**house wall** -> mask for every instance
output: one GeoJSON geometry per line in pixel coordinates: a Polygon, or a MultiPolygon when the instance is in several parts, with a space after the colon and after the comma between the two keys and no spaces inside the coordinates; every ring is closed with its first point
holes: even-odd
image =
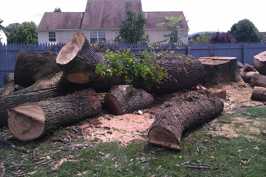
{"type": "Polygon", "coordinates": [[[73,30],[69,31],[56,31],[56,42],[50,42],[49,39],[49,32],[38,32],[38,42],[39,44],[44,43],[65,43],[71,40],[72,37],[75,32],[78,32],[78,30],[73,30]]]}
{"type": "MultiPolygon", "coordinates": [[[[168,40],[168,38],[164,36],[167,36],[165,35],[172,33],[169,31],[164,31],[150,30],[146,30],[146,34],[148,35],[148,38],[151,43],[160,42],[167,40],[168,40]]],[[[188,43],[188,31],[184,30],[180,30],[178,36],[179,36],[179,40],[185,44],[187,45],[188,43]]]]}
{"type": "MultiPolygon", "coordinates": [[[[146,30],[146,34],[147,34],[151,43],[159,42],[167,40],[167,37],[164,36],[170,33],[170,31],[162,31],[150,30],[146,30]]],[[[65,43],[71,40],[72,37],[74,33],[78,31],[79,30],[73,30],[71,31],[56,31],[56,43],[65,43]]],[[[105,31],[105,35],[107,43],[108,42],[113,42],[118,35],[119,35],[119,31],[117,30],[114,30],[110,31],[105,31]]],[[[49,41],[48,32],[38,32],[38,42],[39,44],[44,43],[52,43],[50,42],[49,41]]],[[[188,44],[188,31],[184,30],[180,30],[179,34],[179,38],[184,44],[188,44]]],[[[90,36],[90,31],[82,31],[86,36],[89,40],[90,36]]]]}

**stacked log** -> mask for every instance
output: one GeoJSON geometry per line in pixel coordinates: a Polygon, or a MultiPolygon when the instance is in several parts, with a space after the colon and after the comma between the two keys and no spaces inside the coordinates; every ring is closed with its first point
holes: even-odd
{"type": "Polygon", "coordinates": [[[17,57],[14,75],[15,83],[15,84],[19,85],[23,87],[28,87],[35,83],[35,82],[48,76],[60,72],[60,68],[58,66],[55,61],[56,55],[56,54],[51,53],[47,52],[49,53],[18,53],[17,57]]]}
{"type": "Polygon", "coordinates": [[[132,86],[128,85],[121,85],[119,86],[114,86],[111,90],[105,97],[105,103],[108,109],[111,113],[116,115],[120,115],[132,112],[149,107],[153,102],[154,100],[153,96],[147,92],[141,89],[136,89],[132,86]]]}
{"type": "Polygon", "coordinates": [[[258,54],[255,56],[254,55],[254,59],[253,62],[256,69],[257,70],[258,70],[260,74],[265,75],[266,75],[266,51],[262,52],[258,54]]]}
{"type": "Polygon", "coordinates": [[[175,96],[168,101],[164,103],[161,107],[162,111],[155,113],[155,121],[152,125],[149,131],[148,136],[148,141],[153,144],[173,149],[180,150],[180,142],[183,135],[185,131],[194,127],[197,127],[215,118],[222,113],[224,107],[223,103],[219,98],[215,97],[210,97],[204,94],[193,91],[184,94],[175,96]]]}
{"type": "Polygon", "coordinates": [[[252,94],[251,99],[255,101],[259,101],[266,102],[266,88],[264,87],[255,87],[253,90],[252,94]]]}
{"type": "MultiPolygon", "coordinates": [[[[63,68],[65,77],[69,82],[77,84],[88,84],[92,88],[99,90],[108,90],[114,85],[125,84],[126,81],[116,77],[110,78],[103,78],[96,75],[95,70],[96,65],[100,63],[105,63],[104,59],[102,55],[96,52],[88,45],[88,41],[83,33],[76,33],[73,37],[72,41],[66,44],[62,49],[56,58],[56,62],[63,68]]],[[[146,89],[151,92],[162,93],[169,93],[174,92],[181,89],[188,89],[202,82],[205,75],[204,68],[200,61],[191,57],[180,55],[181,57],[171,55],[165,56],[161,59],[154,59],[155,63],[165,70],[167,73],[167,77],[161,82],[151,88],[146,89]]],[[[141,80],[138,83],[134,83],[134,86],[139,87],[144,87],[141,80]]]]}
{"type": "Polygon", "coordinates": [[[47,132],[60,126],[63,126],[78,122],[86,118],[94,116],[101,112],[101,104],[95,92],[90,90],[84,90],[86,91],[77,92],[73,94],[62,97],[51,98],[44,101],[32,103],[28,103],[23,105],[18,106],[10,110],[9,109],[9,114],[8,125],[10,130],[16,138],[22,141],[28,141],[36,139],[42,136],[47,132]]]}

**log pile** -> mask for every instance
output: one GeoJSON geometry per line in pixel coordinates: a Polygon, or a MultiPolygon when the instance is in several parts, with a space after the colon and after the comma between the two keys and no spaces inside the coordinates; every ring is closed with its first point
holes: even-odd
{"type": "Polygon", "coordinates": [[[0,119],[0,125],[5,125],[1,122],[8,122],[8,128],[17,139],[23,141],[29,141],[37,139],[61,126],[67,126],[101,114],[106,112],[117,115],[129,113],[151,107],[161,94],[167,94],[182,91],[183,95],[177,94],[171,99],[167,101],[162,105],[163,109],[154,115],[156,119],[149,132],[149,142],[155,144],[170,148],[178,149],[180,145],[180,141],[184,132],[192,127],[206,123],[219,115],[223,110],[223,102],[217,97],[205,92],[200,93],[196,91],[183,92],[185,90],[193,90],[197,85],[202,84],[206,75],[215,75],[215,80],[224,78],[230,81],[235,80],[236,70],[236,65],[235,60],[229,60],[213,67],[219,70],[217,74],[214,69],[198,59],[181,55],[164,55],[159,58],[154,58],[154,63],[160,67],[166,72],[166,76],[161,81],[149,88],[145,87],[144,80],[139,80],[129,86],[126,80],[116,76],[106,78],[96,74],[96,66],[107,62],[104,57],[103,53],[98,52],[91,46],[83,33],[76,33],[71,41],[66,44],[61,50],[58,55],[51,53],[22,53],[17,56],[17,61],[13,80],[7,82],[0,96],[0,114],[4,114],[0,119]],[[103,94],[103,90],[105,96],[103,100],[99,95],[103,94]]]}

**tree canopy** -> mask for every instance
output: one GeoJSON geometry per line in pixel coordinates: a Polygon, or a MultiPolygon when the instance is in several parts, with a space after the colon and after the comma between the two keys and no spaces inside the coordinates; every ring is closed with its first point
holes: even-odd
{"type": "Polygon", "coordinates": [[[122,23],[120,27],[119,37],[122,42],[132,43],[136,43],[144,40],[145,30],[144,31],[145,20],[144,15],[141,13],[136,13],[128,11],[127,13],[127,17],[122,23]]]}
{"type": "Polygon", "coordinates": [[[244,19],[235,24],[231,27],[231,33],[237,41],[238,42],[259,42],[261,41],[261,37],[259,32],[255,25],[249,20],[248,19],[244,19]]]}
{"type": "Polygon", "coordinates": [[[54,12],[62,12],[61,8],[56,8],[55,7],[54,12]]]}
{"type": "Polygon", "coordinates": [[[21,24],[17,23],[13,23],[7,26],[6,29],[7,36],[8,40],[8,43],[25,43],[30,44],[37,43],[37,27],[35,23],[33,22],[25,22],[21,24]]]}

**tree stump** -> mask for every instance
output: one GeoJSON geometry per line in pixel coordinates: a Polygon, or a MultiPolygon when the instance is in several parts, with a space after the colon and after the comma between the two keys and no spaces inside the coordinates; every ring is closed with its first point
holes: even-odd
{"type": "Polygon", "coordinates": [[[146,108],[152,104],[154,100],[153,96],[145,91],[141,89],[136,89],[133,87],[129,85],[118,85],[120,86],[115,86],[111,89],[110,93],[106,94],[105,99],[105,104],[110,112],[113,114],[118,115],[134,112],[134,111],[146,108]]]}
{"type": "Polygon", "coordinates": [[[205,81],[207,84],[215,84],[222,83],[226,82],[237,81],[239,76],[239,72],[237,63],[237,59],[234,57],[202,57],[198,59],[200,60],[200,61],[204,66],[206,72],[206,76],[205,81]]]}
{"type": "Polygon", "coordinates": [[[18,53],[17,58],[14,75],[15,83],[19,85],[24,87],[28,87],[35,83],[37,81],[47,77],[48,76],[60,72],[60,68],[57,65],[55,60],[56,56],[56,54],[50,53],[18,53]]]}
{"type": "Polygon", "coordinates": [[[47,131],[52,130],[60,126],[64,126],[76,123],[86,118],[95,116],[101,112],[101,104],[95,92],[86,90],[78,92],[62,97],[58,97],[49,99],[45,101],[38,102],[21,105],[9,110],[9,114],[8,125],[10,130],[14,136],[18,139],[22,141],[28,141],[36,139],[44,135],[47,131]]]}
{"type": "Polygon", "coordinates": [[[148,136],[148,141],[153,144],[172,149],[180,150],[180,142],[183,134],[186,131],[199,126],[210,121],[215,118],[222,113],[224,107],[223,103],[219,98],[215,97],[208,96],[198,92],[192,91],[184,94],[175,96],[161,106],[161,110],[155,114],[155,121],[152,125],[149,131],[148,136]]]}
{"type": "Polygon", "coordinates": [[[260,74],[265,75],[266,75],[266,51],[265,51],[261,53],[260,53],[255,56],[254,55],[254,59],[253,62],[255,67],[259,72],[260,74]]]}

